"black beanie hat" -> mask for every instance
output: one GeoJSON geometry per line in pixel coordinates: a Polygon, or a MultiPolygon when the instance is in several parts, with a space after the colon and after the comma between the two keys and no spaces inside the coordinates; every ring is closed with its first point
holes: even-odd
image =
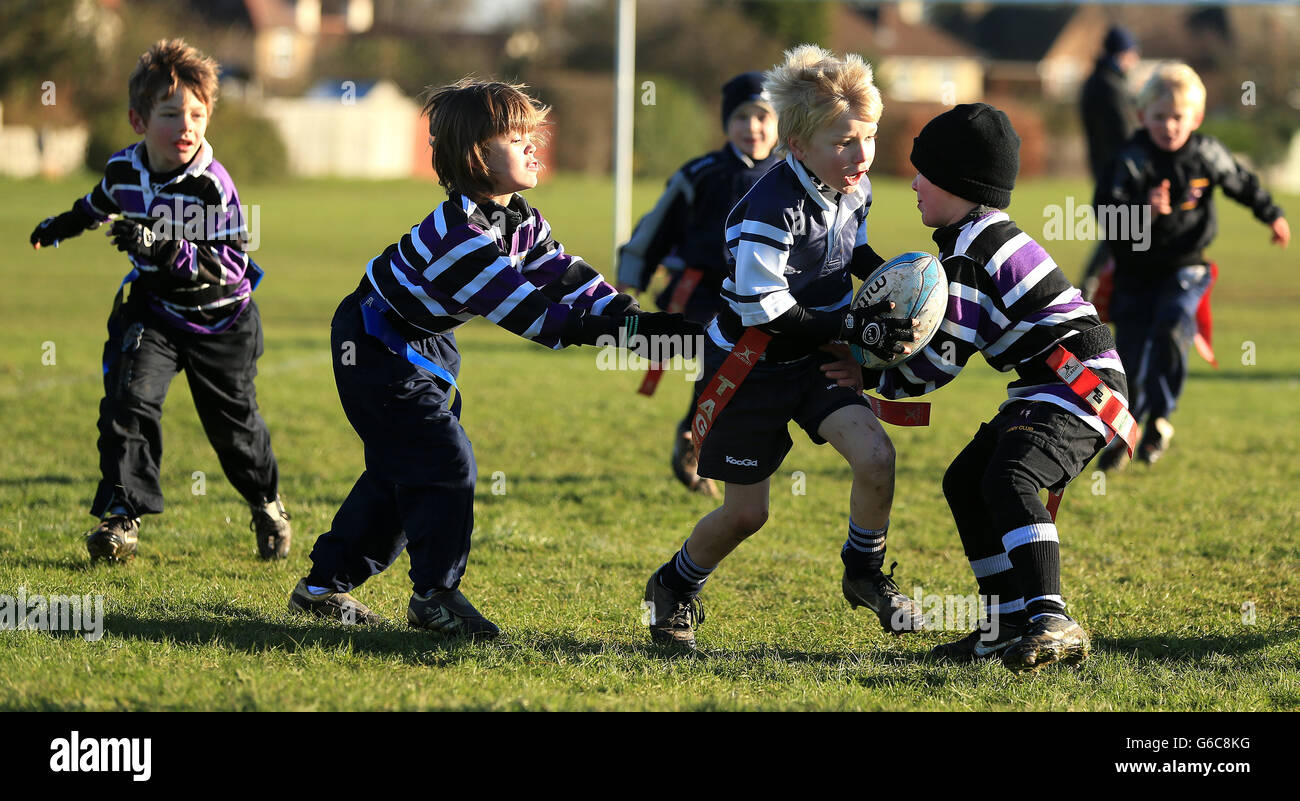
{"type": "Polygon", "coordinates": [[[759,72],[747,72],[736,76],[727,82],[722,88],[722,124],[725,131],[731,115],[739,106],[747,102],[763,99],[763,75],[759,72]]]}
{"type": "Polygon", "coordinates": [[[1001,209],[1010,205],[1010,195],[1018,172],[1020,139],[1005,113],[987,104],[959,104],[928,122],[915,139],[910,159],[915,168],[931,183],[966,200],[1001,209]]]}

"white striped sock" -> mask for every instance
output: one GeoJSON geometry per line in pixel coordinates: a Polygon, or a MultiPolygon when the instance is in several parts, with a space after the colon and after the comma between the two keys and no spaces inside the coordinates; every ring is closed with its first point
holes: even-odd
{"type": "Polygon", "coordinates": [[[886,537],[888,530],[888,521],[882,529],[876,530],[866,529],[858,526],[850,520],[848,537],[846,541],[846,547],[862,553],[872,553],[884,550],[886,537]]]}
{"type": "Polygon", "coordinates": [[[685,543],[676,555],[675,568],[682,577],[693,583],[700,584],[704,583],[715,568],[703,569],[692,561],[687,555],[685,543]]]}

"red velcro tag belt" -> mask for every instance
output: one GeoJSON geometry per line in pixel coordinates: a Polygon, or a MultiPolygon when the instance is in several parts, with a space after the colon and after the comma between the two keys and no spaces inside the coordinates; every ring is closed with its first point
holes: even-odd
{"type": "MultiPolygon", "coordinates": [[[[671,313],[683,313],[686,308],[687,302],[702,278],[703,271],[697,268],[686,268],[677,284],[671,297],[666,312],[671,313]]],[[[650,368],[638,390],[639,393],[648,396],[653,395],[664,372],[663,368],[656,365],[650,368]]]]}
{"type": "Polygon", "coordinates": [[[751,327],[746,329],[701,395],[690,428],[697,456],[702,444],[717,417],[729,402],[768,346],[772,337],[756,328],[751,327]]]}
{"type": "Polygon", "coordinates": [[[1053,523],[1056,522],[1058,512],[1065,490],[1063,487],[1059,492],[1048,489],[1048,500],[1045,506],[1053,523]]]}
{"type": "Polygon", "coordinates": [[[930,421],[930,406],[929,402],[909,401],[895,401],[877,398],[870,395],[865,395],[867,400],[873,412],[879,420],[897,426],[928,426],[930,421]]]}
{"type": "Polygon", "coordinates": [[[1047,358],[1047,364],[1102,420],[1110,429],[1124,441],[1131,457],[1138,439],[1138,425],[1130,413],[1124,401],[1118,396],[1076,357],[1060,344],[1047,358]]]}

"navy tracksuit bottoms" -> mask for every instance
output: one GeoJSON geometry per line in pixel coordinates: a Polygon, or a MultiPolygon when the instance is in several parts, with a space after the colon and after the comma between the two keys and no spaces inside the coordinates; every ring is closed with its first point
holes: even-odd
{"type": "MultiPolygon", "coordinates": [[[[336,514],[330,530],[319,537],[311,553],[313,566],[307,578],[308,584],[346,593],[390,566],[405,547],[411,558],[410,576],[416,593],[456,588],[465,572],[470,547],[476,467],[471,444],[454,412],[447,408],[451,389],[446,382],[389,349],[365,330],[360,306],[370,289],[366,283],[339,305],[331,325],[332,358],[336,384],[345,414],[364,443],[365,469],[336,514]]],[[[447,332],[409,343],[413,350],[455,376],[461,363],[454,336],[447,332]]]]}
{"type": "Polygon", "coordinates": [[[1111,317],[1114,323],[1117,349],[1129,381],[1131,414],[1139,422],[1172,415],[1183,390],[1188,372],[1189,351],[1197,332],[1196,312],[1211,280],[1208,265],[1195,265],[1178,269],[1158,283],[1134,289],[1116,289],[1111,301],[1111,317]]]}

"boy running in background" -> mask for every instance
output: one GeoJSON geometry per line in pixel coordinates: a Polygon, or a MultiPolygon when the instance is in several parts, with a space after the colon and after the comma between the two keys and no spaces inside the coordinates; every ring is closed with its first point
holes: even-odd
{"type": "MultiPolygon", "coordinates": [[[[645,291],[657,266],[662,263],[673,276],[655,303],[667,311],[676,295],[688,292],[683,310],[687,319],[704,325],[710,322],[719,309],[719,292],[728,272],[725,237],[726,217],[734,205],[777,160],[771,153],[776,143],[777,121],[775,112],[763,93],[761,72],[746,72],[731,79],[722,87],[722,124],[729,143],[721,149],[690,161],[672,176],[656,206],[639,222],[630,240],[619,250],[618,287],[645,291]]],[[[688,411],[677,427],[670,463],[677,479],[692,490],[717,498],[714,481],[698,476],[689,426],[707,376],[695,383],[688,411]]]]}
{"type": "Polygon", "coordinates": [[[109,232],[118,249],[126,253],[132,268],[116,298],[104,351],[104,393],[98,421],[101,480],[90,510],[101,522],[85,539],[91,559],[122,563],[136,556],[140,516],[164,511],[160,480],[162,404],[174,375],[184,369],[202,425],[227,477],[250,505],[259,555],[265,559],[286,558],[291,543],[290,519],[278,497],[278,470],[266,425],[257,410],[254,379],[263,344],[259,309],[250,295],[262,273],[245,252],[248,235],[236,188],[205,137],[218,89],[216,63],[179,39],[160,41],[141,57],[129,80],[129,120],[141,140],[110,157],[103,180],[69,211],[41,222],[29,238],[35,249],[54,245],[117,216],[109,232]],[[186,222],[195,216],[210,230],[194,233],[186,222]],[[121,302],[126,283],[133,283],[125,304],[121,302]]]}
{"type": "Polygon", "coordinates": [[[791,447],[788,423],[795,420],[815,444],[830,443],[848,462],[853,476],[846,541],[840,554],[845,567],[842,590],[852,605],[871,607],[886,630],[902,632],[921,628],[921,611],[882,571],[894,482],[894,447],[860,393],[827,382],[820,367],[831,355],[820,349],[836,339],[858,343],[882,355],[905,352],[903,342],[912,338],[910,321],[881,318],[885,305],[849,312],[853,274],[863,278],[882,262],[867,243],[866,217],[872,199],[867,172],[874,158],[876,129],[883,107],[870,67],[854,54],[841,60],[814,45],[787,50],[785,62],[767,73],[764,86],[779,117],[779,139],[789,153],[761,178],[729,214],[726,231],[729,274],[721,289],[726,303],[706,330],[705,375],[714,376],[729,358],[753,365],[699,447],[699,474],[725,482],[723,505],[701,519],[682,548],[649,578],[644,597],[653,641],[694,649],[694,626],[704,618],[698,597],[709,575],[733,549],[767,522],[770,479],[791,447]],[[750,343],[768,341],[760,358],[750,343]]]}
{"type": "MultiPolygon", "coordinates": [[[[964,638],[932,649],[931,658],[964,662],[1001,656],[1007,668],[1022,672],[1055,661],[1078,661],[1087,657],[1090,644],[1086,632],[1068,615],[1060,584],[1059,536],[1052,517],[1039,496],[1041,488],[1064,489],[1112,436],[1112,424],[1132,434],[1124,407],[1125,377],[1109,330],[1041,246],[1005,214],[1018,170],[1019,138],[1004,112],[979,102],[957,106],[931,120],[915,139],[910,161],[919,171],[913,183],[923,224],[931,228],[950,285],[946,317],[930,343],[908,362],[883,372],[862,371],[868,385],[887,398],[926,394],[950,382],[977,351],[998,371],[1017,371],[1006,401],[949,466],[942,486],[990,619],[964,638]],[[1107,401],[1100,413],[1048,364],[1061,345],[1103,384],[1095,393],[1107,401]]],[[[827,375],[840,379],[847,370],[832,370],[827,375]]]]}
{"type": "MultiPolygon", "coordinates": [[[[1148,239],[1110,232],[1111,247],[1116,263],[1110,316],[1115,325],[1119,353],[1132,384],[1132,412],[1135,420],[1147,422],[1136,456],[1141,461],[1154,464],[1168,447],[1174,432],[1170,419],[1186,382],[1188,350],[1197,332],[1196,311],[1212,280],[1204,251],[1218,232],[1213,196],[1215,187],[1252,210],[1256,218],[1271,227],[1271,241],[1285,247],[1290,239],[1289,224],[1257,177],[1242,166],[1219,140],[1195,132],[1203,120],[1207,92],[1195,71],[1185,64],[1166,64],[1158,67],[1139,94],[1140,117],[1143,126],[1118,154],[1110,180],[1098,186],[1096,208],[1124,206],[1132,212],[1149,203],[1152,213],[1148,239]]],[[[1098,462],[1103,470],[1122,469],[1130,461],[1127,451],[1113,443],[1098,462]]]]}
{"type": "Polygon", "coordinates": [[[699,336],[700,328],[676,315],[641,313],[632,297],[616,293],[597,271],[553,240],[548,222],[517,193],[536,186],[539,169],[536,140],[548,111],[515,85],[467,79],[431,92],[426,104],[435,170],[448,198],[370,261],[357,289],[340,303],[330,326],[335,378],[344,412],[364,443],[366,468],[311,553],[312,568],[290,594],[289,611],[370,624],[381,619],[350,595],[351,590],[389,567],[405,549],[409,552],[413,590],[406,614],[410,625],[442,634],[493,637],[500,632],[459,590],[470,550],[476,465],[471,444],[459,421],[461,399],[455,385],[461,359],[453,329],[479,315],[513,333],[552,349],[615,337],[622,343],[637,338],[699,336]]]}

